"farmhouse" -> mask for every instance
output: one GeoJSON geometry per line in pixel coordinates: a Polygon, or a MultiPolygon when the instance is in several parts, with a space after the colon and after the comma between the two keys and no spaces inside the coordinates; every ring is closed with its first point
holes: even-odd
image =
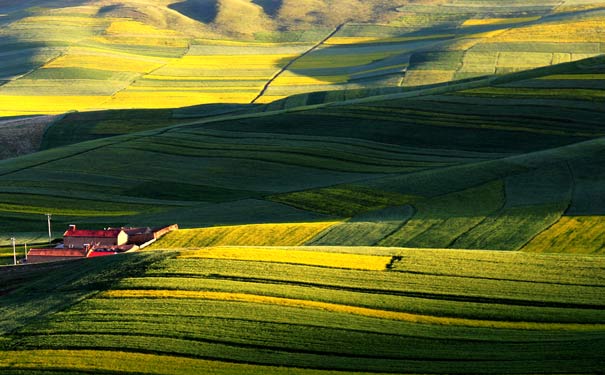
{"type": "Polygon", "coordinates": [[[168,226],[153,228],[148,227],[134,228],[133,227],[107,228],[100,230],[85,230],[79,229],[74,225],[70,225],[68,229],[63,236],[63,242],[51,248],[33,248],[29,250],[27,257],[28,263],[40,263],[65,260],[87,258],[112,255],[134,251],[149,245],[167,233],[178,230],[178,224],[173,224],[168,226]]]}
{"type": "Polygon", "coordinates": [[[98,247],[102,246],[107,247],[125,245],[128,241],[128,235],[123,229],[86,230],[77,229],[75,225],[70,225],[69,229],[64,234],[64,247],[69,248],[84,248],[88,245],[90,247],[98,247]]]}

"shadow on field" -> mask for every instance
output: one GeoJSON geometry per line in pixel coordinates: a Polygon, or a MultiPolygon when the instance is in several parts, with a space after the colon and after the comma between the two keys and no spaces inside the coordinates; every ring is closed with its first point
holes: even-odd
{"type": "Polygon", "coordinates": [[[175,3],[167,7],[178,12],[188,17],[203,23],[210,23],[214,21],[217,15],[217,0],[188,0],[175,3]]]}
{"type": "MultiPolygon", "coordinates": [[[[391,78],[391,84],[404,77],[407,69],[414,69],[415,63],[419,61],[425,64],[437,62],[437,67],[431,69],[448,69],[452,67],[443,67],[443,55],[452,54],[454,61],[450,62],[454,71],[462,61],[463,54],[450,49],[451,42],[467,35],[481,34],[511,28],[511,24],[489,24],[472,26],[461,28],[462,23],[466,18],[461,19],[444,24],[412,30],[408,28],[374,25],[344,24],[331,36],[316,46],[314,50],[308,52],[294,61],[286,59],[280,60],[280,66],[285,66],[284,71],[299,76],[315,77],[327,85],[343,82],[341,77],[345,75],[349,77],[347,84],[367,84],[374,80],[379,84],[386,82],[391,78]],[[327,44],[332,37],[362,37],[377,35],[377,39],[354,42],[350,44],[327,44]],[[358,62],[339,65],[339,58],[358,62]]],[[[524,27],[539,24],[550,18],[546,18],[515,23],[513,27],[524,27]]],[[[543,16],[542,12],[531,15],[543,16]]]]}
{"type": "Polygon", "coordinates": [[[281,0],[252,0],[252,3],[256,4],[262,7],[265,13],[274,18],[277,14],[282,5],[283,1],[281,0]]]}

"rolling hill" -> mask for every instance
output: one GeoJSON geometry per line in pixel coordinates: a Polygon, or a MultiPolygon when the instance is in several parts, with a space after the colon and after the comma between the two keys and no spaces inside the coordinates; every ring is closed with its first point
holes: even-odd
{"type": "MultiPolygon", "coordinates": [[[[2,228],[11,233],[41,231],[45,212],[52,212],[59,228],[73,222],[89,225],[151,225],[174,222],[190,228],[224,225],[330,222],[341,221],[326,233],[318,228],[309,244],[351,245],[371,231],[370,245],[440,248],[523,249],[530,251],[570,251],[601,252],[604,244],[593,235],[603,224],[602,166],[603,128],[603,57],[506,75],[419,88],[381,96],[280,109],[279,103],[253,107],[236,114],[226,113],[173,125],[175,111],[158,113],[134,111],[129,115],[142,120],[129,122],[126,111],[104,116],[91,112],[89,125],[78,125],[86,114],[68,115],[50,127],[45,136],[46,151],[0,162],[2,228]],[[154,117],[157,129],[140,132],[147,115],[154,117]],[[566,228],[574,228],[574,239],[562,239],[569,234],[566,228]]],[[[296,237],[281,245],[302,245],[296,237]]]]}
{"type": "Polygon", "coordinates": [[[6,0],[0,6],[0,264],[13,264],[12,236],[21,254],[25,246],[47,243],[46,214],[51,212],[54,238],[70,224],[91,228],[178,223],[181,228],[139,252],[97,258],[0,268],[0,374],[444,374],[594,374],[603,371],[605,233],[605,2],[580,0],[419,0],[415,1],[299,0],[6,0]]]}
{"type": "Polygon", "coordinates": [[[207,373],[234,374],[305,374],[324,375],[338,373],[450,373],[457,374],[596,373],[602,368],[603,320],[603,257],[528,254],[507,252],[348,247],[292,248],[229,248],[176,252],[148,252],[11,269],[0,274],[1,281],[0,371],[7,374],[41,374],[98,372],[112,374],[190,374],[207,373]]]}
{"type": "Polygon", "coordinates": [[[136,109],[171,108],[210,103],[267,103],[301,93],[334,90],[359,95],[361,90],[409,87],[495,74],[503,74],[587,58],[602,53],[605,3],[578,1],[500,1],[497,6],[487,1],[448,0],[436,1],[392,2],[347,0],[303,1],[191,0],[178,2],[166,1],[12,1],[5,5],[0,21],[5,25],[0,32],[0,113],[2,117],[110,109],[136,109]]]}

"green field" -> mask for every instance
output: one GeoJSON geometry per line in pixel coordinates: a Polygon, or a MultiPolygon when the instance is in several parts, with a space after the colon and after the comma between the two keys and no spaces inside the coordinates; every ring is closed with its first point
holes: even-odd
{"type": "MultiPolygon", "coordinates": [[[[362,262],[370,262],[372,258],[392,260],[390,269],[369,271],[342,268],[336,260],[321,267],[275,261],[232,260],[228,257],[190,256],[189,252],[153,252],[35,267],[26,273],[19,269],[3,274],[3,285],[13,285],[3,302],[0,367],[4,373],[44,373],[97,369],[105,372],[174,374],[211,371],[218,373],[305,373],[329,374],[335,371],[381,373],[469,373],[480,368],[482,373],[541,373],[592,372],[600,370],[603,362],[598,349],[603,341],[603,263],[602,258],[475,251],[416,250],[395,248],[329,247],[307,248],[308,260],[364,257],[362,262]],[[490,268],[473,266],[487,262],[490,268]]],[[[287,254],[296,248],[264,248],[287,254]]]]}

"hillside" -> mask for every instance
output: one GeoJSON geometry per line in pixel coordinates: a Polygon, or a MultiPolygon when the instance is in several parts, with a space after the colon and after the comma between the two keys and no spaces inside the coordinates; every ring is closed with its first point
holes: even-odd
{"type": "Polygon", "coordinates": [[[307,375],[391,373],[463,374],[596,373],[603,368],[602,354],[605,302],[603,296],[605,257],[552,255],[546,256],[508,252],[425,250],[390,248],[318,248],[216,248],[199,251],[139,253],[54,264],[13,268],[0,274],[0,373],[11,374],[102,373],[119,374],[303,374],[307,375]]]}
{"type": "Polygon", "coordinates": [[[0,56],[0,117],[111,109],[139,109],[172,108],[211,103],[267,103],[301,93],[334,90],[358,95],[362,89],[378,91],[388,88],[410,87],[494,74],[503,74],[587,58],[603,53],[604,37],[605,1],[501,1],[494,5],[488,1],[442,0],[381,2],[352,0],[306,1],[193,0],[181,1],[24,1],[9,0],[0,6],[0,56]]]}
{"type": "MultiPolygon", "coordinates": [[[[2,231],[18,235],[21,242],[44,230],[46,212],[53,212],[55,227],[62,228],[73,222],[90,226],[125,225],[152,225],[176,222],[186,228],[241,224],[270,224],[266,227],[230,227],[197,233],[183,239],[190,246],[243,245],[226,239],[231,231],[251,232],[247,245],[273,245],[255,242],[254,237],[265,238],[278,222],[290,225],[279,245],[372,245],[438,248],[522,249],[527,251],[599,253],[604,249],[599,230],[603,227],[603,141],[603,57],[592,59],[498,77],[437,86],[355,100],[279,110],[270,105],[250,114],[225,114],[161,128],[107,137],[107,122],[91,123],[71,140],[98,138],[0,162],[2,231]]],[[[60,121],[47,130],[45,143],[50,147],[66,127],[60,121]]],[[[184,246],[176,238],[173,247],[184,246]]]]}

